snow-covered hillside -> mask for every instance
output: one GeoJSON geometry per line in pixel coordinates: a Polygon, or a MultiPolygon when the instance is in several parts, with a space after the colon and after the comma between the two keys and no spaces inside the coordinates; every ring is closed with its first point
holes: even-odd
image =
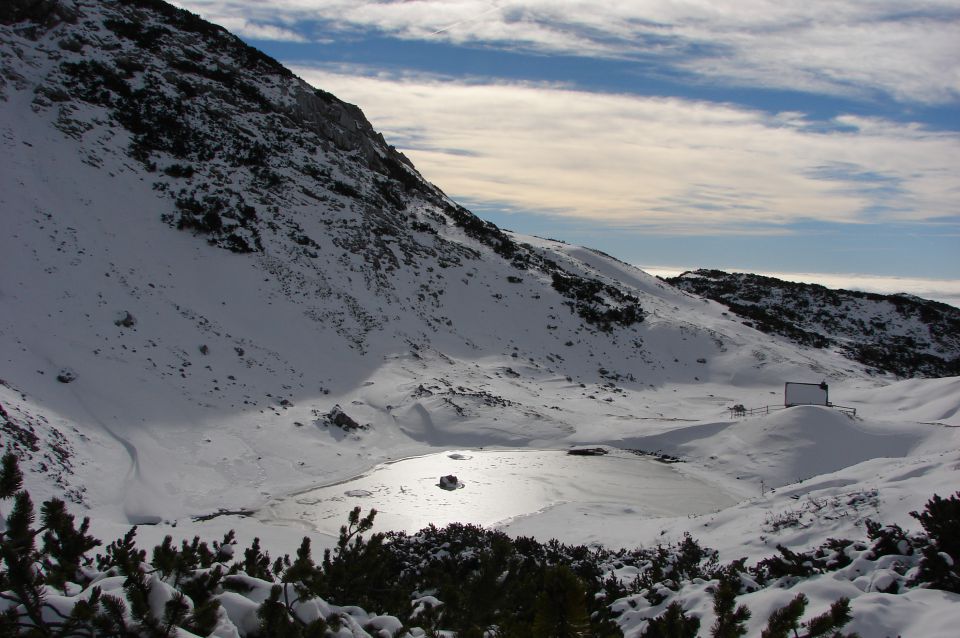
{"type": "MultiPolygon", "coordinates": [[[[304,83],[278,64],[222,30],[158,0],[12,0],[0,8],[0,353],[0,427],[5,445],[18,452],[34,500],[57,495],[94,516],[94,530],[109,539],[140,523],[142,539],[158,542],[165,534],[214,536],[235,527],[242,542],[259,535],[273,550],[290,552],[304,529],[326,547],[336,540],[298,523],[282,526],[243,515],[294,492],[350,478],[384,461],[445,449],[493,447],[562,449],[583,444],[668,452],[687,459],[682,471],[720,485],[734,500],[848,467],[854,478],[818,484],[825,490],[869,483],[890,457],[927,464],[942,450],[955,451],[960,395],[955,378],[895,383],[828,349],[805,347],[746,325],[722,305],[691,295],[602,253],[549,240],[513,235],[473,216],[432,185],[372,128],[358,109],[304,83]],[[860,420],[814,408],[732,422],[728,407],[779,405],[784,381],[826,381],[836,402],[857,407],[860,420]]],[[[536,535],[570,533],[573,542],[652,544],[665,529],[677,535],[687,518],[652,521],[620,510],[567,502],[512,520],[509,528],[536,535]]],[[[921,508],[932,482],[916,474],[916,500],[896,511],[921,508]]],[[[727,550],[743,529],[733,525],[716,545],[727,550]]],[[[955,453],[935,476],[957,477],[955,453]]],[[[769,501],[750,501],[751,517],[770,508],[769,501]]]]}
{"type": "Polygon", "coordinates": [[[924,376],[950,376],[960,374],[960,309],[949,305],[904,294],[886,295],[844,290],[832,290],[816,284],[795,283],[758,275],[707,270],[688,271],[668,280],[674,286],[719,302],[760,330],[789,338],[798,344],[836,348],[846,356],[878,370],[903,377],[924,376]]]}

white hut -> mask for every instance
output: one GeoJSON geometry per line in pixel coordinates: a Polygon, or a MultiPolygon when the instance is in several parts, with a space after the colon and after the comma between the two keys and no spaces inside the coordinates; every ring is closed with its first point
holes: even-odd
{"type": "Polygon", "coordinates": [[[784,403],[785,407],[791,407],[799,405],[811,405],[830,406],[828,392],[829,388],[826,382],[813,383],[785,382],[784,403]]]}

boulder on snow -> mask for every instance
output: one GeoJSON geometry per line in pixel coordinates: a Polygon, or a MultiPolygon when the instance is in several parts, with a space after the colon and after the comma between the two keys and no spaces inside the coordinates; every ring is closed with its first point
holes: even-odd
{"type": "Polygon", "coordinates": [[[324,420],[327,425],[332,425],[341,428],[344,432],[349,432],[357,430],[367,430],[369,426],[360,424],[355,420],[343,411],[339,405],[335,405],[328,413],[324,415],[324,420]]]}
{"type": "Polygon", "coordinates": [[[70,368],[62,368],[59,372],[56,378],[59,382],[66,384],[76,380],[77,376],[76,372],[70,368]]]}
{"type": "Polygon", "coordinates": [[[117,314],[114,324],[119,327],[132,328],[137,322],[136,318],[128,311],[122,311],[117,314]]]}
{"type": "Polygon", "coordinates": [[[608,450],[600,447],[594,448],[573,448],[568,450],[567,454],[570,455],[595,456],[600,456],[608,454],[608,450]]]}
{"type": "Polygon", "coordinates": [[[443,489],[449,490],[453,490],[457,489],[462,486],[457,477],[458,476],[452,475],[441,476],[439,482],[439,486],[443,489]]]}

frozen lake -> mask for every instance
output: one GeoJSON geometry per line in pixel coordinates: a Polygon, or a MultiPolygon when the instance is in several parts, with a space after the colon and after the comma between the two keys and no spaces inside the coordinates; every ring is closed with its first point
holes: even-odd
{"type": "Polygon", "coordinates": [[[273,501],[257,514],[263,520],[303,524],[322,532],[336,535],[351,509],[359,505],[365,514],[370,508],[377,508],[375,531],[398,530],[413,532],[432,524],[442,526],[452,522],[473,523],[489,527],[568,503],[625,511],[651,518],[708,513],[736,503],[735,499],[721,489],[678,470],[676,466],[627,453],[616,453],[603,456],[578,456],[550,450],[462,450],[419,456],[381,465],[353,479],[313,489],[273,501]],[[452,491],[439,487],[440,476],[452,474],[457,476],[461,485],[452,491]]]}

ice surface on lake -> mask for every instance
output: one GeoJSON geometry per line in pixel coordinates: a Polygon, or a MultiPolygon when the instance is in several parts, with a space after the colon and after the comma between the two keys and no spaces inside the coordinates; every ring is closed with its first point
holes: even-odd
{"type": "Polygon", "coordinates": [[[562,451],[473,451],[441,453],[407,459],[375,467],[370,472],[347,481],[310,490],[275,501],[258,514],[262,520],[304,523],[320,532],[336,534],[352,507],[377,508],[376,530],[416,531],[432,523],[440,527],[452,522],[473,523],[488,526],[535,513],[562,503],[592,504],[609,511],[611,507],[655,517],[707,513],[733,504],[736,500],[719,488],[687,474],[676,467],[627,453],[617,453],[604,456],[571,456],[562,451]],[[448,492],[439,486],[439,477],[455,473],[464,488],[448,492]]]}

